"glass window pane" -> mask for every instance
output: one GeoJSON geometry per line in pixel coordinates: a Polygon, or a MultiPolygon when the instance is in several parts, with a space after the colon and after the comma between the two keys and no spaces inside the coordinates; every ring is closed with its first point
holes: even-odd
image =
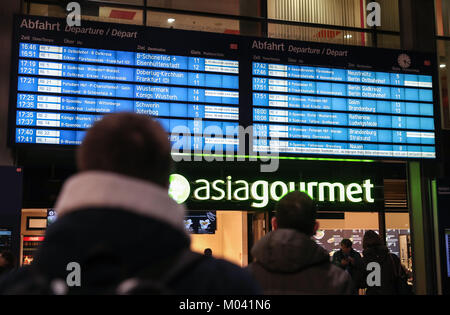
{"type": "Polygon", "coordinates": [[[400,35],[391,35],[379,34],[378,32],[377,37],[377,48],[382,48],[397,49],[401,49],[400,35]]]}
{"type": "Polygon", "coordinates": [[[368,47],[372,46],[372,36],[370,33],[350,31],[346,31],[331,29],[311,27],[270,23],[268,24],[268,37],[275,38],[295,40],[319,42],[348,45],[366,46],[368,47]]]}
{"type": "MultiPolygon", "coordinates": [[[[336,0],[332,1],[328,0],[268,0],[268,18],[274,19],[323,24],[363,28],[367,27],[366,21],[368,13],[365,6],[366,1],[354,0],[336,0]]],[[[377,0],[381,8],[381,26],[377,29],[399,31],[399,18],[398,1],[388,0],[377,0]]]]}
{"type": "Polygon", "coordinates": [[[447,0],[435,0],[435,7],[436,25],[436,29],[437,35],[442,36],[449,36],[450,34],[450,2],[447,0]]]}
{"type": "MultiPolygon", "coordinates": [[[[138,9],[125,8],[118,6],[111,6],[89,3],[88,5],[82,7],[82,20],[88,20],[105,22],[143,25],[143,11],[138,9]]],[[[52,5],[36,3],[31,3],[30,8],[30,14],[35,15],[58,17],[67,17],[64,5],[52,5]]],[[[142,2],[138,3],[140,1],[134,1],[127,4],[142,4],[142,2]]]]}
{"type": "Polygon", "coordinates": [[[240,34],[240,24],[239,20],[227,19],[221,19],[209,17],[190,15],[157,12],[147,11],[147,25],[156,27],[180,29],[210,32],[233,34],[240,34]]]}
{"type": "Polygon", "coordinates": [[[55,5],[51,5],[35,3],[30,3],[30,9],[29,13],[32,15],[46,16],[55,17],[65,17],[66,13],[63,7],[55,5]]]}
{"type": "Polygon", "coordinates": [[[260,16],[260,9],[259,0],[184,0],[147,0],[147,6],[152,7],[156,7],[173,9],[194,11],[233,15],[252,16],[260,16]]]}
{"type": "Polygon", "coordinates": [[[84,19],[89,20],[94,20],[98,21],[114,23],[132,24],[143,25],[143,11],[135,9],[123,8],[107,6],[99,6],[98,11],[98,16],[92,15],[83,16],[84,19]]]}
{"type": "MultiPolygon", "coordinates": [[[[380,4],[381,10],[381,26],[376,29],[391,31],[400,31],[399,8],[398,3],[400,2],[396,0],[376,0],[380,4]]],[[[365,11],[366,17],[369,11],[365,11]]],[[[364,2],[367,3],[367,1],[364,2]]]]}

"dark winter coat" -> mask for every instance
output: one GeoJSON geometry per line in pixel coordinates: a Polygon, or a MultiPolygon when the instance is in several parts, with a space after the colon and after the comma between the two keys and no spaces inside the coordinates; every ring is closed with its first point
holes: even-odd
{"type": "Polygon", "coordinates": [[[367,288],[366,293],[368,295],[393,295],[398,294],[396,282],[397,276],[396,277],[400,262],[399,258],[395,255],[390,253],[387,247],[383,245],[380,245],[368,248],[363,251],[363,264],[364,276],[362,277],[361,288],[367,288]],[[377,262],[380,266],[380,272],[381,286],[368,286],[367,279],[372,270],[367,271],[367,265],[372,262],[377,262]]]}
{"type": "MultiPolygon", "coordinates": [[[[144,270],[156,270],[161,274],[180,252],[189,250],[190,238],[185,232],[183,223],[184,209],[168,197],[166,190],[139,180],[117,175],[99,172],[87,172],[76,176],[66,183],[57,203],[56,210],[58,218],[46,231],[45,240],[37,252],[31,267],[23,268],[5,278],[0,284],[0,294],[5,294],[24,291],[20,287],[27,284],[31,275],[39,275],[51,281],[55,279],[66,280],[69,273],[66,269],[69,262],[78,262],[81,268],[81,287],[73,289],[73,293],[90,294],[98,294],[109,293],[126,279],[135,277],[144,270]]],[[[203,256],[200,260],[168,286],[172,294],[245,294],[250,295],[262,293],[258,285],[248,272],[237,266],[224,260],[203,256]]]]}
{"type": "Polygon", "coordinates": [[[358,292],[359,283],[361,282],[363,263],[361,256],[358,252],[352,249],[347,257],[342,250],[336,251],[333,256],[332,263],[337,266],[349,273],[352,279],[354,287],[354,294],[357,294],[358,292]],[[348,257],[353,258],[354,262],[346,265],[342,265],[342,260],[348,257]]]}
{"type": "Polygon", "coordinates": [[[256,243],[251,252],[255,260],[249,267],[249,269],[260,284],[266,294],[350,294],[352,290],[352,286],[350,276],[345,272],[331,263],[329,253],[306,235],[290,229],[278,229],[265,235],[260,241],[256,243]]]}

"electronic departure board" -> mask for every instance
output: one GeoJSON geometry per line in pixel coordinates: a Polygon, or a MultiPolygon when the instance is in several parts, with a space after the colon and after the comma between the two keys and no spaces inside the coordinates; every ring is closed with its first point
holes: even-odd
{"type": "Polygon", "coordinates": [[[355,48],[296,42],[279,42],[255,40],[250,48],[252,55],[252,122],[255,132],[253,148],[256,152],[268,150],[296,155],[303,154],[405,158],[435,158],[436,134],[434,120],[434,97],[432,68],[435,64],[429,56],[408,54],[392,50],[355,48]]]}
{"type": "Polygon", "coordinates": [[[282,156],[359,157],[403,159],[408,158],[436,158],[436,90],[434,85],[436,64],[435,57],[424,54],[393,50],[270,39],[102,23],[84,22],[83,27],[68,27],[63,20],[39,17],[17,16],[15,25],[16,39],[11,104],[11,144],[19,146],[33,145],[79,145],[87,129],[105,114],[126,111],[149,115],[158,120],[166,130],[173,144],[188,151],[262,155],[269,152],[282,156]],[[239,126],[254,128],[249,142],[240,142],[239,126]],[[189,135],[181,138],[180,133],[189,135]]]}
{"type": "Polygon", "coordinates": [[[377,156],[416,157],[430,158],[435,157],[435,135],[434,130],[432,77],[428,75],[407,74],[291,65],[253,62],[253,120],[257,135],[266,138],[255,141],[256,152],[266,146],[286,153],[308,153],[377,156]],[[276,136],[280,141],[268,141],[267,137],[276,136]]]}
{"type": "MultiPolygon", "coordinates": [[[[179,131],[189,131],[190,138],[182,142],[181,149],[201,150],[208,146],[224,146],[227,151],[236,151],[238,143],[234,138],[239,122],[239,63],[236,59],[236,53],[228,46],[225,50],[223,43],[205,51],[200,43],[175,42],[166,35],[143,28],[133,34],[128,42],[118,37],[119,44],[108,37],[109,44],[100,39],[87,48],[64,44],[68,39],[58,32],[48,38],[58,38],[52,43],[37,43],[32,40],[18,42],[18,62],[15,127],[15,143],[34,144],[75,145],[80,144],[88,128],[105,114],[126,111],[154,116],[170,134],[179,131]],[[210,136],[208,130],[222,130],[228,133],[221,139],[210,136]],[[154,48],[147,45],[147,40],[158,46],[154,48]],[[109,46],[119,47],[116,49],[104,49],[109,46]]],[[[24,17],[24,23],[30,24],[33,20],[24,17]]],[[[173,137],[172,142],[180,142],[180,139],[173,137]]],[[[19,38],[31,39],[23,35],[19,38]]],[[[78,42],[82,36],[76,36],[78,42]]]]}

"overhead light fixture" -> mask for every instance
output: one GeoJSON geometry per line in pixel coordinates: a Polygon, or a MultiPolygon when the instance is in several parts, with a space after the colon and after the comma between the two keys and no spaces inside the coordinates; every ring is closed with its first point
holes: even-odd
{"type": "Polygon", "coordinates": [[[167,21],[168,23],[172,23],[176,21],[175,20],[174,18],[168,18],[167,21]]]}
{"type": "Polygon", "coordinates": [[[440,64],[440,68],[445,68],[446,66],[446,64],[440,64]]]}
{"type": "Polygon", "coordinates": [[[352,38],[352,35],[348,34],[346,35],[344,35],[345,40],[346,39],[348,39],[352,38]]]}

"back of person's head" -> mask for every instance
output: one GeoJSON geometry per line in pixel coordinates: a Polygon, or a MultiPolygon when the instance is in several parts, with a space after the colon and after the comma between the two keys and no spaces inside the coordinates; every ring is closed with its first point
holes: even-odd
{"type": "Polygon", "coordinates": [[[339,244],[347,248],[351,248],[353,244],[351,240],[349,239],[342,239],[341,243],[339,244]]]}
{"type": "Polygon", "coordinates": [[[382,245],[383,245],[383,243],[381,238],[376,232],[372,230],[369,230],[365,232],[363,239],[363,249],[366,249],[376,247],[382,245]]]}
{"type": "Polygon", "coordinates": [[[315,233],[314,228],[316,225],[316,221],[317,213],[314,201],[306,193],[298,191],[294,191],[285,195],[275,206],[275,215],[277,228],[288,229],[294,229],[307,235],[311,236],[315,233]]]}
{"type": "Polygon", "coordinates": [[[212,256],[212,249],[210,248],[206,248],[204,251],[204,255],[207,256],[212,256]]]}
{"type": "Polygon", "coordinates": [[[171,167],[171,147],[166,133],[159,123],[147,116],[133,113],[116,113],[106,115],[89,129],[77,153],[77,164],[79,171],[104,171],[116,173],[152,182],[167,188],[171,167]]]}

